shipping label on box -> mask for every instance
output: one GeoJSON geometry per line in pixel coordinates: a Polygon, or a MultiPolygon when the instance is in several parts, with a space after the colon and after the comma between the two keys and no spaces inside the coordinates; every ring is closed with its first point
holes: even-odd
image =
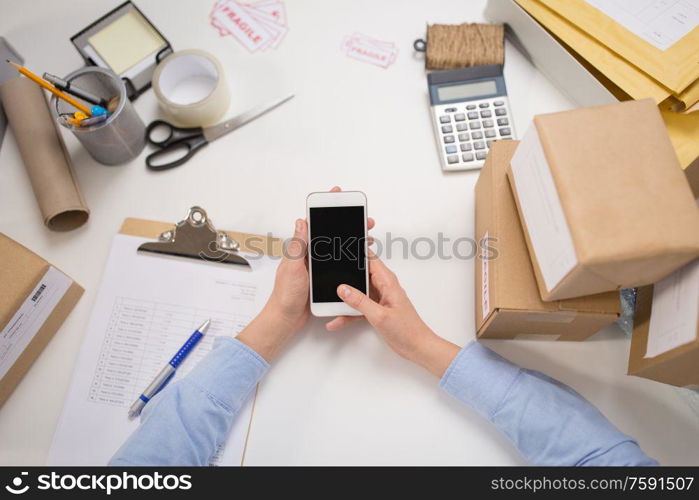
{"type": "Polygon", "coordinates": [[[496,141],[492,146],[476,185],[476,233],[481,251],[476,260],[476,329],[478,338],[506,338],[552,340],[584,340],[616,320],[620,311],[619,294],[614,292],[568,300],[544,302],[540,296],[514,199],[506,175],[507,168],[517,148],[518,141],[496,141]],[[491,252],[484,250],[492,247],[497,251],[491,252]]]}
{"type": "Polygon", "coordinates": [[[536,116],[511,161],[508,174],[534,267],[541,297],[546,301],[566,299],[655,283],[699,256],[699,214],[686,178],[680,168],[658,110],[650,99],[536,116]]]}
{"type": "Polygon", "coordinates": [[[3,293],[0,297],[0,406],[4,403],[76,304],[83,292],[82,288],[69,277],[40,257],[0,232],[0,254],[3,258],[0,262],[0,281],[3,287],[3,293]]]}

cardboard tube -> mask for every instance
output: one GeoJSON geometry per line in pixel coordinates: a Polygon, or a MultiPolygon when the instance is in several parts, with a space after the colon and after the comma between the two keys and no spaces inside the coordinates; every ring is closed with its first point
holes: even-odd
{"type": "Polygon", "coordinates": [[[0,86],[0,98],[25,165],[46,226],[50,229],[58,231],[72,230],[84,224],[90,215],[73,171],[71,161],[56,122],[52,119],[43,91],[38,85],[23,77],[16,77],[8,80],[0,86]]]}

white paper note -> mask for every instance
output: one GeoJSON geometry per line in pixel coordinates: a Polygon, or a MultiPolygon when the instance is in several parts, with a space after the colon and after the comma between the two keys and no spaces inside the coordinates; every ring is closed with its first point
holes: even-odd
{"type": "Polygon", "coordinates": [[[537,262],[545,283],[546,289],[550,291],[577,265],[577,257],[572,238],[549,165],[539,139],[536,126],[531,124],[515,153],[510,164],[514,178],[519,203],[537,262]]]}
{"type": "MultiPolygon", "coordinates": [[[[272,287],[277,260],[266,257],[251,260],[253,271],[247,271],[240,266],[216,264],[181,258],[171,258],[153,254],[137,253],[138,245],[150,240],[124,235],[116,235],[89,322],[73,378],[49,455],[48,463],[52,465],[105,465],[138,424],[138,420],[130,421],[127,417],[127,409],[195,329],[210,317],[212,322],[207,334],[178,370],[176,379],[186,375],[210,350],[215,337],[221,335],[234,336],[244,328],[266,302],[272,287]]],[[[238,415],[224,449],[218,450],[216,465],[240,465],[252,410],[252,397],[238,415]]]]}
{"type": "Polygon", "coordinates": [[[588,4],[598,9],[628,30],[661,50],[666,50],[699,25],[699,0],[585,0],[588,4]]]}
{"type": "Polygon", "coordinates": [[[699,259],[682,268],[654,285],[651,313],[645,358],[651,358],[695,340],[697,336],[697,326],[699,306],[699,259]]]}

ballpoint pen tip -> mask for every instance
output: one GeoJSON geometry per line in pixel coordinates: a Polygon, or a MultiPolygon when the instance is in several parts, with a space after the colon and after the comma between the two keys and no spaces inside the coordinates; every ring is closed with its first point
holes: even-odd
{"type": "Polygon", "coordinates": [[[207,319],[197,330],[203,334],[206,333],[211,322],[211,319],[207,319]]]}

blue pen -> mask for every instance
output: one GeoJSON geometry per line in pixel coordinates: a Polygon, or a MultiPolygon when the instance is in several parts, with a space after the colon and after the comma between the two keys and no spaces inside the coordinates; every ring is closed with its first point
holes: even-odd
{"type": "Polygon", "coordinates": [[[140,415],[143,408],[159,391],[163,389],[174,375],[178,367],[194,348],[204,335],[208,329],[211,320],[209,319],[202,324],[189,338],[163,369],[159,373],[155,378],[132,405],[129,410],[129,418],[134,418],[140,415]]]}

